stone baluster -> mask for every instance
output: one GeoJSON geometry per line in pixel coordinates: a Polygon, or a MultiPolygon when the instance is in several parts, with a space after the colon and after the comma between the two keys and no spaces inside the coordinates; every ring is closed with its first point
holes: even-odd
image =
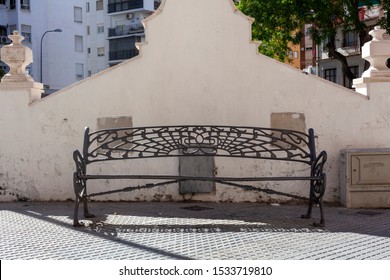
{"type": "Polygon", "coordinates": [[[361,78],[354,80],[354,86],[359,93],[369,96],[369,84],[373,83],[390,82],[390,40],[385,39],[384,36],[387,31],[382,29],[377,25],[369,34],[374,38],[365,44],[362,48],[362,57],[370,63],[370,67],[363,73],[361,78]]]}
{"type": "Polygon", "coordinates": [[[377,26],[376,28],[369,33],[374,39],[363,46],[362,51],[362,58],[363,58],[370,62],[370,68],[363,73],[362,77],[390,77],[390,70],[389,66],[390,58],[390,40],[385,40],[383,36],[386,32],[386,31],[377,26]]]}
{"type": "Polygon", "coordinates": [[[8,93],[13,92],[27,92],[29,96],[29,104],[41,98],[43,87],[42,83],[36,83],[30,75],[26,71],[26,67],[33,62],[33,57],[32,50],[20,43],[25,39],[18,31],[14,31],[13,35],[7,36],[12,40],[12,44],[4,46],[0,50],[0,59],[9,66],[10,70],[1,80],[0,85],[0,93],[4,92],[8,93]]]}

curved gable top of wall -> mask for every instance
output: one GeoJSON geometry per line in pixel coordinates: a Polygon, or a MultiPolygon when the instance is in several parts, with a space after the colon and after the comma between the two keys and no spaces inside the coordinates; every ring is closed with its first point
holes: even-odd
{"type": "Polygon", "coordinates": [[[112,92],[119,96],[124,93],[127,98],[147,103],[149,99],[156,100],[156,96],[164,95],[164,99],[159,102],[155,101],[152,103],[160,106],[185,95],[188,102],[194,106],[206,96],[213,102],[223,100],[229,104],[233,104],[238,100],[243,103],[243,93],[247,104],[255,104],[261,96],[261,106],[289,103],[285,98],[292,98],[294,103],[298,100],[311,100],[313,95],[328,100],[330,94],[348,93],[347,96],[358,95],[353,91],[312,75],[303,75],[301,71],[293,67],[258,53],[258,42],[252,41],[252,27],[253,19],[245,15],[237,9],[232,0],[163,0],[160,6],[154,14],[143,20],[145,28],[145,42],[139,43],[140,55],[57,92],[53,97],[60,93],[78,91],[87,98],[107,95],[107,92],[112,92]]]}
{"type": "Polygon", "coordinates": [[[254,43],[249,47],[257,52],[258,42],[252,42],[252,24],[254,20],[238,10],[232,0],[163,0],[157,11],[143,21],[145,28],[145,42],[139,44],[141,53],[143,47],[147,45],[155,45],[161,49],[167,47],[178,49],[184,49],[190,52],[197,53],[201,50],[210,49],[228,48],[232,46],[237,50],[237,45],[248,45],[248,43],[254,43]]]}

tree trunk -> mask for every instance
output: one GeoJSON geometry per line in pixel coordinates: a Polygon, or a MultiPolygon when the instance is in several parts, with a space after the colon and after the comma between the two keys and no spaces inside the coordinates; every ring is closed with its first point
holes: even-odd
{"type": "MultiPolygon", "coordinates": [[[[367,34],[366,30],[363,30],[359,32],[360,51],[361,55],[362,53],[362,48],[365,43],[369,41],[370,38],[369,37],[368,32],[367,34]]],[[[365,71],[370,67],[370,63],[366,60],[365,59],[364,70],[365,71]]]]}
{"type": "Polygon", "coordinates": [[[331,57],[337,59],[342,65],[342,71],[346,78],[352,83],[352,80],[356,78],[356,77],[351,71],[346,57],[336,50],[335,43],[335,38],[332,38],[328,44],[326,45],[329,51],[329,57],[331,57]]]}

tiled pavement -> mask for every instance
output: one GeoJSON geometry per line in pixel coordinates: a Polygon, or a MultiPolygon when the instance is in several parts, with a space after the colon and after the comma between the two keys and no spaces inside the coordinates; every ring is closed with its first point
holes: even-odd
{"type": "Polygon", "coordinates": [[[0,259],[111,259],[194,259],[207,260],[211,259],[228,260],[262,259],[275,260],[353,259],[357,260],[370,259],[390,259],[390,209],[348,209],[341,207],[326,206],[326,228],[315,228],[310,224],[318,219],[318,209],[313,210],[313,219],[307,220],[298,218],[307,208],[303,205],[275,205],[252,203],[190,203],[168,202],[94,202],[90,204],[90,211],[98,216],[81,228],[72,228],[73,203],[69,202],[14,202],[12,203],[0,203],[0,259]]]}

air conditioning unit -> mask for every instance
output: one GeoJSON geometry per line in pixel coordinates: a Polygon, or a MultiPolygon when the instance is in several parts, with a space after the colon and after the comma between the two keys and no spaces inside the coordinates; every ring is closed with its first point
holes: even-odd
{"type": "Polygon", "coordinates": [[[134,14],[132,13],[128,13],[127,15],[126,13],[126,18],[129,20],[134,18],[134,14]]]}
{"type": "Polygon", "coordinates": [[[11,42],[11,40],[6,36],[0,36],[0,44],[10,44],[11,42]]]}

